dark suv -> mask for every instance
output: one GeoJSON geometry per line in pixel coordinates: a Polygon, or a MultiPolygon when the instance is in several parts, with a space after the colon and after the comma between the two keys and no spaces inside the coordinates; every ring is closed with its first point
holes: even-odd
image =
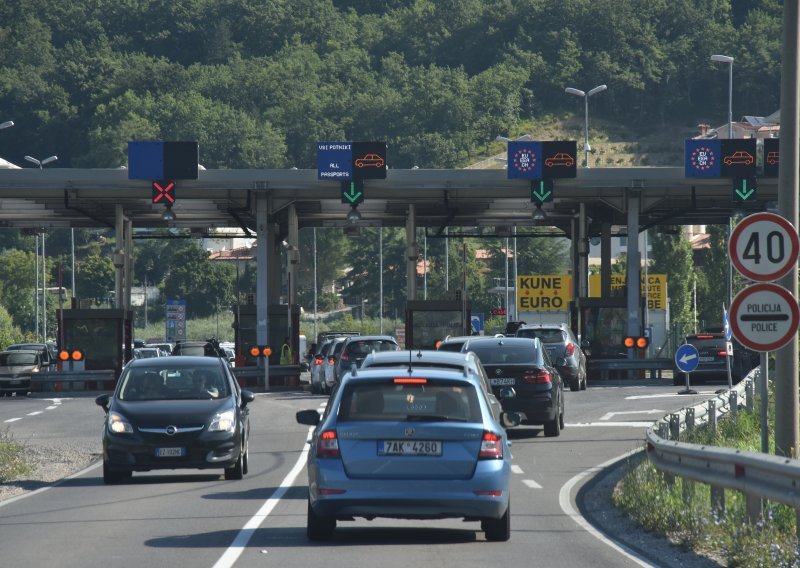
{"type": "Polygon", "coordinates": [[[586,356],[582,350],[577,339],[566,324],[525,324],[516,330],[516,337],[539,338],[547,351],[552,361],[558,361],[556,368],[563,379],[569,384],[572,391],[585,390],[587,383],[586,356]]]}
{"type": "Polygon", "coordinates": [[[346,373],[350,371],[352,364],[359,368],[367,355],[374,352],[393,351],[401,350],[399,345],[394,337],[386,335],[375,335],[373,336],[360,336],[348,337],[342,346],[335,368],[335,381],[338,382],[341,377],[346,373]]]}
{"type": "MultiPolygon", "coordinates": [[[[697,349],[699,358],[698,365],[696,369],[690,373],[690,382],[699,381],[720,381],[727,382],[727,343],[724,333],[718,332],[702,332],[685,337],[686,343],[691,344],[697,349]]],[[[732,342],[731,375],[732,383],[736,384],[750,372],[759,362],[759,354],[745,348],[733,339],[732,342]]],[[[675,386],[685,385],[686,377],[684,373],[676,369],[673,376],[673,382],[675,386]]]]}
{"type": "Polygon", "coordinates": [[[206,341],[178,341],[174,346],[171,354],[174,356],[204,356],[221,357],[227,360],[227,356],[216,340],[211,339],[206,341]]]}

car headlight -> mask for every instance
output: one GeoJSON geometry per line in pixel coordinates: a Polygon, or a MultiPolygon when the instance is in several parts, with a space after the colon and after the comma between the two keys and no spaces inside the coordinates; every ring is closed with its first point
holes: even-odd
{"type": "Polygon", "coordinates": [[[209,427],[209,431],[214,432],[233,432],[236,424],[234,411],[230,410],[215,415],[212,419],[211,423],[209,427]]]}
{"type": "Polygon", "coordinates": [[[125,417],[118,413],[114,412],[110,412],[108,416],[108,427],[109,431],[115,434],[132,434],[134,431],[132,425],[125,417]]]}

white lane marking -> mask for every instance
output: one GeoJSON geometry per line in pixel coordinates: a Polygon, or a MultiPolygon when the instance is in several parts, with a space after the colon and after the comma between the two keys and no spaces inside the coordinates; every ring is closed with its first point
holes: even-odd
{"type": "Polygon", "coordinates": [[[657,568],[657,566],[650,563],[636,552],[623,544],[615,541],[600,532],[587,521],[572,505],[571,494],[573,488],[585,478],[599,473],[603,469],[642,450],[636,449],[586,470],[567,481],[559,491],[559,504],[563,512],[572,519],[582,528],[596,538],[628,558],[640,566],[648,568],[657,568]]]}
{"type": "Polygon", "coordinates": [[[625,427],[648,428],[656,421],[641,421],[615,422],[607,421],[605,422],[575,423],[567,423],[565,427],[625,427]]]}
{"type": "Polygon", "coordinates": [[[44,411],[33,411],[35,412],[28,413],[27,416],[33,416],[44,413],[42,412],[44,411]]]}
{"type": "Polygon", "coordinates": [[[54,406],[50,406],[46,407],[46,410],[49,410],[54,409],[59,407],[56,405],[52,405],[54,406]]]}
{"type": "Polygon", "coordinates": [[[264,503],[258,511],[245,525],[239,532],[233,542],[214,565],[213,568],[231,568],[248,545],[249,541],[259,527],[263,523],[291,486],[304,467],[310,446],[306,444],[292,469],[283,480],[280,485],[264,503]]]}
{"type": "Polygon", "coordinates": [[[523,484],[525,484],[528,488],[535,489],[542,489],[542,486],[535,481],[534,480],[526,479],[527,480],[522,480],[523,484]]]}
{"type": "Polygon", "coordinates": [[[7,423],[18,421],[22,419],[21,417],[19,418],[14,418],[5,420],[4,422],[7,423]]]}
{"type": "Polygon", "coordinates": [[[523,472],[522,468],[518,465],[512,465],[511,467],[511,471],[516,474],[523,474],[523,472]]]}
{"type": "Polygon", "coordinates": [[[609,412],[604,415],[599,419],[602,421],[609,420],[613,417],[617,415],[624,414],[659,414],[659,412],[662,416],[667,413],[664,410],[652,409],[650,410],[628,411],[613,412],[609,412]]]}
{"type": "Polygon", "coordinates": [[[102,462],[101,461],[91,465],[76,473],[55,482],[49,485],[24,494],[19,495],[0,502],[0,507],[2,507],[9,504],[38,494],[58,486],[69,480],[82,476],[88,472],[101,466],[102,462]]]}

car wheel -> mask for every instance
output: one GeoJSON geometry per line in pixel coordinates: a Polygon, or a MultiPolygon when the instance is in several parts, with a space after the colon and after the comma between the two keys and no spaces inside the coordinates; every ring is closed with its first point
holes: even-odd
{"type": "Polygon", "coordinates": [[[557,437],[560,435],[561,423],[561,418],[563,414],[559,411],[557,406],[557,409],[553,419],[544,423],[544,430],[545,436],[550,437],[557,437]]]}
{"type": "Polygon", "coordinates": [[[318,515],[314,512],[309,500],[307,507],[307,538],[313,541],[328,540],[332,535],[336,527],[336,518],[318,515]]]}
{"type": "Polygon", "coordinates": [[[576,378],[570,382],[570,390],[574,392],[574,391],[578,391],[580,390],[581,382],[579,377],[576,378]]]}
{"type": "Polygon", "coordinates": [[[19,390],[21,391],[16,391],[16,396],[19,397],[25,397],[28,395],[28,391],[26,390],[19,390]]]}
{"type": "Polygon", "coordinates": [[[235,465],[232,467],[224,469],[224,476],[226,480],[242,480],[244,473],[244,449],[240,453],[235,465]]]}
{"type": "Polygon", "coordinates": [[[133,472],[119,471],[115,471],[109,468],[107,461],[103,460],[103,478],[104,484],[108,485],[120,483],[126,480],[131,478],[133,472]]]}
{"type": "Polygon", "coordinates": [[[509,505],[502,517],[498,519],[483,519],[481,522],[481,528],[484,530],[487,541],[495,542],[508,541],[510,537],[511,528],[510,521],[510,501],[509,505]]]}

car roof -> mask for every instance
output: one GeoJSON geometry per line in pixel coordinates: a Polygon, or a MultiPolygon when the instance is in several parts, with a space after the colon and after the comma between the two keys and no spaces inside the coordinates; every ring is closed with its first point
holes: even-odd
{"type": "Polygon", "coordinates": [[[15,354],[22,353],[28,353],[38,355],[42,354],[40,350],[24,349],[5,349],[7,350],[0,351],[0,354],[5,353],[11,353],[15,354]]]}
{"type": "Polygon", "coordinates": [[[354,375],[350,371],[344,375],[340,381],[342,386],[351,381],[359,381],[373,379],[385,379],[389,377],[445,379],[454,379],[476,384],[477,382],[473,375],[468,374],[462,369],[459,370],[427,367],[415,367],[410,371],[406,368],[371,367],[364,369],[358,369],[354,375]]]}
{"type": "Polygon", "coordinates": [[[414,366],[414,363],[418,363],[423,361],[434,362],[445,362],[463,365],[468,363],[471,357],[476,359],[475,354],[471,352],[465,353],[448,351],[428,350],[406,350],[402,351],[389,351],[368,354],[362,366],[371,364],[369,363],[382,364],[396,361],[400,365],[407,367],[409,362],[414,366]]]}
{"type": "Polygon", "coordinates": [[[168,367],[172,368],[179,367],[197,367],[202,366],[213,367],[222,365],[221,359],[217,357],[177,355],[179,356],[138,359],[133,359],[128,364],[129,366],[139,368],[143,367],[148,368],[159,368],[168,367]]]}
{"type": "Polygon", "coordinates": [[[370,340],[389,340],[395,342],[397,341],[393,336],[389,335],[360,335],[358,336],[352,336],[344,339],[355,341],[370,340]]]}
{"type": "Polygon", "coordinates": [[[492,337],[487,338],[485,337],[474,337],[470,339],[468,347],[476,344],[481,345],[486,345],[492,343],[499,346],[517,346],[532,342],[536,344],[541,344],[540,340],[536,338],[502,337],[498,338],[492,337]]]}

